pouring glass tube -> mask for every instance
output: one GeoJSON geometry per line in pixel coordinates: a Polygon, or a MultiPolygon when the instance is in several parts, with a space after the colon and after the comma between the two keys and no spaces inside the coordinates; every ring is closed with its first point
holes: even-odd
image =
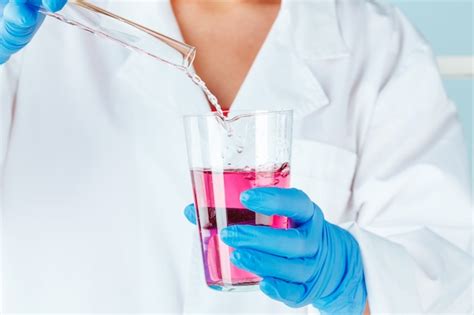
{"type": "Polygon", "coordinates": [[[135,22],[104,9],[97,4],[101,1],[91,0],[69,0],[68,4],[60,12],[52,13],[42,8],[38,9],[40,13],[71,25],[78,27],[99,37],[117,42],[123,46],[135,51],[148,55],[156,59],[186,71],[192,66],[196,53],[196,48],[176,40],[135,22]]]}

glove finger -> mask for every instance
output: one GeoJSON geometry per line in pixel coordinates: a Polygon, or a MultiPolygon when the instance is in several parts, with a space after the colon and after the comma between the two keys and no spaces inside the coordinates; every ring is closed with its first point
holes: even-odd
{"type": "Polygon", "coordinates": [[[308,236],[304,229],[276,229],[265,226],[235,225],[221,229],[220,236],[222,241],[230,247],[239,248],[252,249],[274,255],[291,258],[313,257],[315,255],[317,248],[313,242],[309,241],[308,236]]]}
{"type": "Polygon", "coordinates": [[[37,24],[38,16],[37,12],[32,7],[27,4],[21,3],[10,2],[5,6],[4,11],[4,20],[20,28],[29,28],[34,26],[37,24]]]}
{"type": "Polygon", "coordinates": [[[19,4],[27,4],[31,5],[40,6],[42,2],[42,0],[8,0],[9,2],[19,4]]]}
{"type": "Polygon", "coordinates": [[[9,0],[0,0],[0,18],[4,17],[3,16],[3,11],[6,6],[7,5],[9,0]]]}
{"type": "Polygon", "coordinates": [[[45,8],[51,12],[56,12],[60,10],[64,7],[67,2],[67,0],[42,0],[42,4],[44,8],[45,8]]]}
{"type": "Polygon", "coordinates": [[[254,188],[243,192],[240,197],[241,203],[246,207],[253,211],[266,215],[279,215],[289,217],[297,226],[304,223],[311,219],[314,211],[313,203],[307,195],[302,191],[294,188],[288,189],[273,187],[261,187],[259,188],[254,188]]]}
{"type": "Polygon", "coordinates": [[[196,224],[196,210],[194,204],[187,205],[184,211],[185,216],[191,224],[196,224]]]}
{"type": "MultiPolygon", "coordinates": [[[[39,9],[37,8],[42,7],[51,12],[55,12],[61,10],[67,2],[67,0],[9,0],[9,2],[17,4],[26,4],[30,6],[30,7],[34,9],[39,9]]],[[[4,0],[0,0],[1,1],[6,1],[4,0]]]]}
{"type": "Polygon", "coordinates": [[[233,251],[231,258],[232,263],[239,268],[244,269],[264,278],[269,277],[276,278],[288,281],[304,283],[311,279],[317,267],[317,262],[312,258],[302,258],[290,259],[265,253],[253,250],[239,249],[233,251]]]}
{"type": "Polygon", "coordinates": [[[0,23],[0,54],[4,55],[13,54],[22,48],[30,41],[37,29],[39,22],[42,20],[38,18],[38,13],[32,10],[31,8],[24,4],[9,3],[5,8],[3,20],[0,23]]]}
{"type": "Polygon", "coordinates": [[[9,60],[10,57],[6,55],[3,55],[0,50],[0,65],[1,65],[5,63],[9,60]]]}
{"type": "Polygon", "coordinates": [[[262,292],[271,298],[284,303],[288,306],[293,307],[299,307],[303,306],[301,302],[305,299],[307,290],[304,284],[290,282],[269,277],[263,279],[260,283],[260,288],[262,292]]]}

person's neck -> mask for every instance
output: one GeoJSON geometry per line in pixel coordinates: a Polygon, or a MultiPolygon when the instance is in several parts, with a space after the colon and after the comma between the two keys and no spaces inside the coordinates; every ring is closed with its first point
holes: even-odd
{"type": "Polygon", "coordinates": [[[281,0],[170,0],[176,5],[189,5],[198,6],[203,9],[215,11],[225,11],[236,7],[237,6],[249,6],[272,5],[277,5],[281,3],[281,0]]]}

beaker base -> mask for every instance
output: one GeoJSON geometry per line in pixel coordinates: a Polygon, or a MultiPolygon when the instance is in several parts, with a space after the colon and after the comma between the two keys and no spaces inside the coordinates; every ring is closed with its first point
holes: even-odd
{"type": "Polygon", "coordinates": [[[251,282],[236,284],[231,284],[233,285],[218,283],[207,283],[208,287],[214,290],[224,292],[247,292],[256,291],[258,290],[260,281],[253,281],[255,282],[251,282]]]}

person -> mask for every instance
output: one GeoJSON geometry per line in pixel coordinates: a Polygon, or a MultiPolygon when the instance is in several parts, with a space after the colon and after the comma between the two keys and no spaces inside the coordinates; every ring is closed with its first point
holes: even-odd
{"type": "MultiPolygon", "coordinates": [[[[180,209],[190,202],[192,193],[187,166],[181,115],[211,110],[208,102],[196,86],[180,71],[59,22],[37,13],[38,0],[0,0],[0,62],[0,149],[2,241],[2,313],[40,313],[249,313],[300,314],[319,311],[324,314],[399,313],[472,313],[471,290],[472,275],[471,226],[468,167],[464,142],[454,105],[447,99],[430,47],[397,8],[371,0],[261,1],[254,0],[202,1],[102,2],[104,8],[197,47],[195,68],[226,109],[294,109],[294,139],[290,189],[260,188],[242,193],[241,200],[250,210],[266,214],[282,214],[292,218],[296,226],[287,230],[265,230],[260,227],[234,226],[223,231],[222,241],[236,248],[232,260],[237,266],[262,276],[259,292],[229,294],[210,290],[204,283],[197,230],[183,218],[180,209]]],[[[42,0],[43,7],[55,12],[65,6],[65,0],[42,0]]],[[[192,204],[184,210],[190,221],[195,220],[192,204]]]]}

